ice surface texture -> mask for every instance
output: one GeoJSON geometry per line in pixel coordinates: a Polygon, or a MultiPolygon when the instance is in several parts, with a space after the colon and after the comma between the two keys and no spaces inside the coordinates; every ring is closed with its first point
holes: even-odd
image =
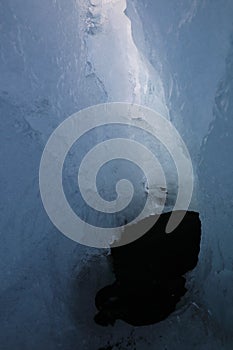
{"type": "MultiPolygon", "coordinates": [[[[101,30],[100,22],[91,11],[101,5],[100,1],[92,1],[2,0],[0,4],[0,77],[1,81],[0,98],[1,122],[0,130],[1,144],[1,198],[0,293],[0,339],[1,349],[75,349],[90,350],[117,344],[122,349],[135,347],[139,349],[232,349],[233,310],[232,289],[233,278],[232,273],[232,163],[232,30],[233,4],[231,0],[225,0],[221,2],[209,0],[177,1],[168,0],[128,1],[124,23],[131,21],[132,36],[131,48],[141,64],[137,77],[141,77],[141,71],[147,73],[140,80],[145,89],[145,98],[138,102],[154,107],[158,101],[162,111],[172,120],[189,148],[195,167],[196,187],[192,206],[200,212],[203,230],[199,265],[194,276],[197,284],[187,298],[186,308],[157,325],[138,329],[118,323],[114,330],[101,330],[93,323],[92,316],[96,311],[92,302],[98,289],[111,281],[104,252],[75,244],[60,234],[49,221],[41,203],[38,184],[38,170],[42,150],[51,132],[69,115],[85,107],[110,100],[123,98],[117,88],[119,79],[127,101],[138,97],[139,86],[132,75],[130,81],[125,68],[122,73],[122,64],[118,67],[120,74],[110,75],[108,53],[117,58],[122,50],[123,41],[116,37],[114,46],[107,47],[95,57],[98,34],[101,30]]],[[[136,67],[130,56],[131,68],[136,67]]],[[[124,5],[118,9],[124,15],[124,5]]],[[[115,58],[114,67],[118,64],[115,58]]]]}

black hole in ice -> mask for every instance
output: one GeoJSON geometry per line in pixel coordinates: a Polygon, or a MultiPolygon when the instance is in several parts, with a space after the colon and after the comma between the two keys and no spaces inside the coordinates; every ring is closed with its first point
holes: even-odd
{"type": "Polygon", "coordinates": [[[97,292],[95,301],[98,312],[95,317],[95,322],[101,326],[113,325],[118,318],[134,326],[141,326],[155,323],[164,319],[175,310],[177,304],[186,292],[184,274],[194,268],[197,264],[200,247],[201,225],[198,213],[189,211],[185,215],[182,221],[176,229],[170,234],[165,234],[165,228],[171,213],[163,213],[152,229],[143,236],[134,242],[127,245],[111,249],[112,264],[116,279],[114,283],[103,288],[97,292]]]}

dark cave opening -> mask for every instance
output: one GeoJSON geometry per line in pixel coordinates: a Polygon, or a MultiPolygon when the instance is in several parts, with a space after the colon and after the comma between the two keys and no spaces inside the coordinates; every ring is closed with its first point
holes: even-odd
{"type": "Polygon", "coordinates": [[[119,247],[111,249],[111,263],[116,279],[114,283],[103,288],[96,294],[95,302],[98,312],[94,318],[96,323],[103,326],[113,325],[118,318],[134,326],[142,326],[156,323],[168,317],[176,308],[177,304],[187,291],[185,284],[186,280],[184,274],[194,268],[198,261],[198,256],[200,248],[201,228],[201,223],[197,212],[187,211],[180,225],[171,233],[166,235],[165,228],[170,216],[171,212],[162,214],[154,226],[143,236],[137,240],[129,244],[119,247]]]}

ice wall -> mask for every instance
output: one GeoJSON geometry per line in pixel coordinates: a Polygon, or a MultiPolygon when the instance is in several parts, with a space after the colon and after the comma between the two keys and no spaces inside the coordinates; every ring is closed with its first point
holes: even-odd
{"type": "Polygon", "coordinates": [[[233,321],[233,256],[232,252],[233,236],[232,230],[233,226],[232,211],[232,206],[233,202],[232,195],[233,191],[232,184],[233,164],[232,159],[233,140],[232,136],[233,124],[232,114],[233,108],[233,42],[231,37],[230,44],[230,48],[226,58],[226,63],[225,72],[217,87],[213,109],[214,120],[211,124],[209,132],[202,145],[199,166],[200,190],[200,202],[204,233],[199,268],[197,272],[197,277],[202,285],[203,297],[212,314],[225,329],[232,335],[233,321]]]}
{"type": "Polygon", "coordinates": [[[108,12],[109,1],[101,2],[99,9],[97,2],[71,1],[26,0],[22,3],[14,0],[1,0],[0,5],[0,50],[1,170],[1,221],[0,272],[1,282],[0,343],[2,349],[72,349],[76,346],[81,349],[90,349],[120,343],[126,348],[129,341],[142,349],[154,349],[155,345],[159,348],[180,349],[206,349],[209,341],[211,349],[228,348],[216,336],[216,329],[211,327],[212,318],[222,324],[223,333],[232,323],[231,308],[232,259],[231,248],[231,185],[230,181],[231,121],[230,113],[232,88],[230,76],[232,62],[230,37],[232,30],[232,1],[215,2],[209,1],[129,1],[124,14],[124,1],[112,11],[108,12]],[[41,154],[48,137],[57,125],[69,115],[85,107],[110,100],[119,100],[125,97],[126,101],[136,101],[154,108],[159,104],[165,114],[170,116],[189,148],[200,184],[196,202],[201,213],[203,225],[203,238],[200,262],[195,279],[200,281],[200,298],[192,294],[187,301],[188,307],[159,325],[137,330],[119,323],[114,330],[101,330],[93,324],[92,318],[95,313],[93,299],[96,291],[108,282],[111,278],[103,252],[78,245],[62,236],[49,221],[41,203],[38,185],[38,171],[41,154]],[[112,73],[101,60],[103,39],[106,44],[115,42],[114,50],[128,62],[131,71],[116,58],[112,63],[114,68],[112,73]],[[115,15],[120,15],[123,27],[127,31],[130,41],[113,35],[111,25],[119,32],[115,15]],[[110,13],[111,22],[107,21],[102,24],[106,34],[93,35],[105,13],[110,13]],[[205,311],[208,307],[213,317],[207,320],[205,311]],[[125,44],[132,54],[129,58],[124,51],[125,44]],[[197,301],[202,300],[203,309],[197,307],[197,301]],[[115,86],[121,83],[121,92],[115,86]]]}
{"type": "MultiPolygon", "coordinates": [[[[232,37],[233,23],[232,19],[233,5],[231,1],[218,2],[214,1],[188,1],[184,2],[164,1],[134,1],[135,9],[142,20],[144,32],[147,39],[147,56],[155,67],[160,63],[169,111],[173,122],[181,133],[191,153],[197,180],[199,184],[196,189],[197,196],[196,201],[197,208],[201,214],[203,229],[202,245],[199,264],[195,276],[199,288],[200,298],[218,324],[230,332],[233,326],[232,271],[233,256],[231,247],[233,242],[232,233],[232,190],[231,177],[233,166],[231,154],[232,146],[232,37]]],[[[131,19],[136,42],[139,48],[141,43],[137,41],[137,30],[132,11],[131,19]]]]}
{"type": "MultiPolygon", "coordinates": [[[[81,41],[78,30],[79,16],[78,4],[74,1],[28,1],[22,2],[2,0],[0,4],[0,36],[0,97],[1,123],[0,130],[1,146],[0,150],[1,166],[1,203],[0,288],[1,297],[0,302],[0,349],[56,349],[60,347],[70,349],[75,344],[82,344],[85,337],[77,331],[71,305],[75,297],[72,293],[78,268],[82,268],[90,256],[100,252],[73,243],[58,232],[50,222],[44,210],[40,197],[38,183],[38,174],[41,155],[46,141],[53,130],[64,118],[82,108],[105,100],[105,96],[99,87],[94,76],[86,77],[82,56],[81,41]]],[[[105,272],[96,274],[96,288],[93,281],[93,294],[100,285],[105,272]]],[[[96,264],[96,270],[103,263],[102,271],[106,270],[105,260],[100,258],[96,264]]],[[[94,308],[89,301],[90,308],[94,308]]],[[[80,313],[85,312],[85,307],[80,313]]]]}

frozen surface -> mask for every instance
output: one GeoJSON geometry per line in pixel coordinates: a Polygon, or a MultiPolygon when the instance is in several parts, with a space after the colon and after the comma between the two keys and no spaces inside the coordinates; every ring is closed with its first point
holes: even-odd
{"type": "Polygon", "coordinates": [[[203,291],[204,300],[210,309],[214,318],[216,318],[223,328],[227,330],[232,334],[233,322],[233,297],[232,293],[233,287],[233,271],[232,234],[233,223],[232,216],[232,207],[233,203],[232,194],[233,189],[232,184],[233,165],[232,158],[233,140],[232,136],[233,124],[232,114],[233,108],[233,54],[232,37],[231,40],[231,47],[227,55],[225,72],[217,88],[213,110],[214,120],[211,126],[209,133],[202,146],[199,166],[200,182],[200,202],[203,221],[203,227],[205,234],[203,238],[202,251],[200,258],[200,265],[198,270],[199,282],[205,280],[203,291]]]}
{"type": "Polygon", "coordinates": [[[153,1],[128,1],[127,8],[125,1],[68,1],[26,0],[22,3],[15,0],[1,0],[0,5],[0,99],[1,121],[0,131],[1,143],[1,185],[0,308],[0,349],[85,349],[96,350],[109,344],[115,349],[212,349],[232,349],[233,309],[232,292],[233,288],[232,187],[233,162],[231,154],[233,146],[232,135],[233,88],[232,83],[233,60],[232,31],[233,1],[153,1]],[[112,279],[108,266],[106,252],[81,246],[69,240],[59,233],[50,222],[42,206],[38,184],[38,169],[43,148],[51,132],[69,115],[85,107],[105,101],[122,101],[141,103],[156,109],[172,120],[189,148],[195,170],[195,190],[192,204],[201,214],[203,229],[202,245],[199,266],[190,278],[190,289],[179,310],[165,321],[150,327],[134,328],[120,322],[113,328],[102,329],[93,323],[95,292],[112,279]]]}

